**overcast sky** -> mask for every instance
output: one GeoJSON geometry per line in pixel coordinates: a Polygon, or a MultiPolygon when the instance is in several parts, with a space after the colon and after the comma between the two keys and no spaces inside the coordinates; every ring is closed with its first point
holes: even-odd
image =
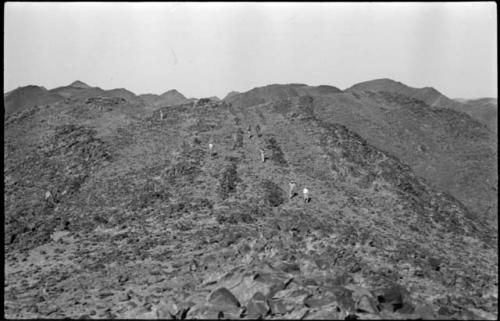
{"type": "Polygon", "coordinates": [[[305,83],[311,85],[329,84],[344,89],[358,82],[379,78],[390,78],[414,87],[432,86],[451,98],[497,97],[496,3],[475,3],[179,3],[21,3],[10,2],[5,5],[4,64],[4,92],[30,84],[40,85],[49,89],[79,80],[106,89],[125,87],[135,93],[161,93],[174,88],[189,97],[224,96],[231,90],[245,91],[254,87],[274,83],[305,83]]]}

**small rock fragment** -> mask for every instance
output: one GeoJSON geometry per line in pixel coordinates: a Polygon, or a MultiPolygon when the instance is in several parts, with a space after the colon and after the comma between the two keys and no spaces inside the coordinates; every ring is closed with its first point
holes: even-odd
{"type": "Polygon", "coordinates": [[[118,297],[118,301],[122,302],[130,300],[131,298],[129,294],[125,292],[121,293],[118,297]]]}

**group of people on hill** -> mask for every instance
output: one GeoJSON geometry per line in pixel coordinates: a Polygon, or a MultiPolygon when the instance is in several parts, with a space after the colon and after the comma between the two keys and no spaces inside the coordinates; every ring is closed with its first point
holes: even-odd
{"type": "MultiPolygon", "coordinates": [[[[297,185],[295,181],[291,181],[289,184],[289,190],[288,197],[290,200],[297,195],[296,190],[297,185]]],[[[309,192],[309,188],[303,188],[302,192],[303,198],[304,203],[309,203],[310,199],[309,192]]],[[[265,162],[266,158],[265,151],[263,148],[259,148],[261,162],[265,162]]],[[[211,158],[213,154],[214,145],[211,139],[208,145],[209,149],[209,157],[211,158]]],[[[253,137],[252,128],[249,124],[247,131],[247,137],[252,140],[253,137]]],[[[255,132],[258,137],[261,137],[261,129],[258,123],[255,127],[255,132]]],[[[237,135],[235,135],[235,140],[237,139],[237,135]]]]}

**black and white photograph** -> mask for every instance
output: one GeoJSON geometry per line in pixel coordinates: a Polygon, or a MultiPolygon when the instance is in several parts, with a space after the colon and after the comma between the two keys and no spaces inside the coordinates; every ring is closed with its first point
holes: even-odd
{"type": "Polygon", "coordinates": [[[4,102],[3,106],[4,130],[4,257],[3,319],[122,319],[419,320],[498,320],[498,127],[497,2],[8,2],[4,3],[4,102]]]}

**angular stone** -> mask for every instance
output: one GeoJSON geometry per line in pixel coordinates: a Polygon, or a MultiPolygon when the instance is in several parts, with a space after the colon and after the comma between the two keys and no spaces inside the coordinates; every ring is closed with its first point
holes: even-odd
{"type": "Polygon", "coordinates": [[[278,265],[278,269],[279,269],[287,273],[300,273],[300,266],[296,263],[290,263],[284,262],[278,265]]]}
{"type": "Polygon", "coordinates": [[[223,287],[219,288],[210,294],[208,300],[212,305],[217,306],[223,308],[227,308],[240,307],[240,303],[236,297],[227,289],[223,287]]]}
{"type": "Polygon", "coordinates": [[[174,302],[161,300],[161,301],[156,307],[156,309],[157,317],[161,319],[171,319],[175,317],[178,312],[178,307],[174,302]]]}
{"type": "Polygon", "coordinates": [[[292,319],[299,320],[305,317],[308,312],[309,312],[309,308],[303,308],[292,311],[291,313],[290,313],[284,316],[285,319],[292,319]]]}
{"type": "Polygon", "coordinates": [[[118,295],[118,301],[122,302],[127,301],[131,299],[131,296],[127,293],[125,292],[123,292],[118,295]]]}
{"type": "Polygon", "coordinates": [[[261,292],[256,292],[248,304],[246,311],[247,317],[254,319],[258,319],[263,317],[267,315],[269,311],[270,310],[265,297],[261,292]]]}
{"type": "Polygon", "coordinates": [[[336,300],[335,296],[330,295],[326,295],[319,298],[316,298],[311,296],[304,299],[304,305],[310,308],[318,308],[324,306],[329,305],[336,302],[336,300]]]}
{"type": "Polygon", "coordinates": [[[356,305],[356,311],[369,313],[374,314],[378,313],[378,310],[376,304],[372,298],[366,295],[363,295],[358,301],[356,305]]]}
{"type": "Polygon", "coordinates": [[[325,310],[322,309],[322,310],[310,313],[309,313],[304,317],[302,317],[306,320],[341,320],[345,318],[343,317],[346,317],[339,313],[334,310],[329,309],[325,310]]]}
{"type": "Polygon", "coordinates": [[[285,314],[288,312],[285,306],[281,300],[277,299],[271,299],[267,301],[269,305],[271,310],[271,314],[285,314]]]}
{"type": "Polygon", "coordinates": [[[236,275],[229,279],[225,279],[223,282],[219,282],[223,287],[225,283],[235,283],[233,279],[240,279],[240,282],[236,283],[236,285],[229,288],[243,305],[246,305],[255,293],[260,292],[266,297],[271,297],[275,293],[285,288],[287,279],[268,273],[251,273],[245,275],[242,277],[236,275]]]}
{"type": "Polygon", "coordinates": [[[385,288],[380,291],[377,297],[379,304],[382,308],[387,310],[393,312],[397,311],[401,313],[412,313],[414,309],[409,303],[405,301],[405,297],[407,296],[407,292],[404,288],[396,284],[394,284],[385,288]]]}

